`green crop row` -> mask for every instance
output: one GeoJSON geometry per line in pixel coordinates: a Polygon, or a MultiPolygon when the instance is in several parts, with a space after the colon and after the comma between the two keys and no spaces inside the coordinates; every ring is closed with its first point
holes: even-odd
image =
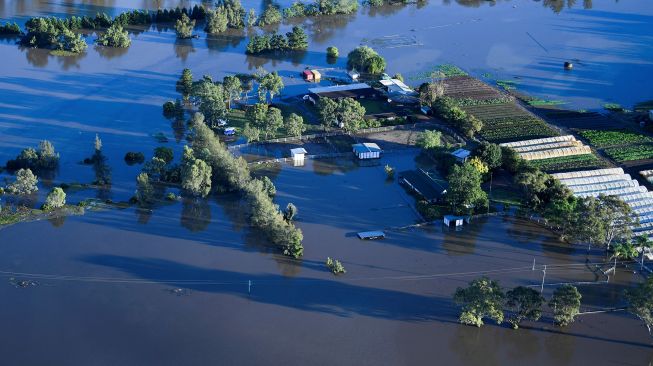
{"type": "Polygon", "coordinates": [[[588,140],[590,144],[600,148],[618,145],[633,144],[644,143],[653,141],[650,137],[640,134],[625,130],[584,130],[580,132],[581,136],[588,140]]]}
{"type": "Polygon", "coordinates": [[[653,159],[653,145],[647,144],[643,144],[639,145],[634,145],[622,147],[614,147],[605,149],[605,153],[613,159],[620,162],[638,160],[653,159]]]}
{"type": "Polygon", "coordinates": [[[546,172],[550,173],[568,170],[593,169],[597,169],[606,167],[607,163],[592,154],[585,154],[581,155],[566,156],[546,159],[531,161],[530,163],[536,167],[546,172]]]}

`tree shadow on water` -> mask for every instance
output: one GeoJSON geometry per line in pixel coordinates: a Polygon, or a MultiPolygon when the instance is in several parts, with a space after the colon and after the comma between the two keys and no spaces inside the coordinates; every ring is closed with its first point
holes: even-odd
{"type": "Polygon", "coordinates": [[[287,279],[280,275],[264,274],[251,274],[201,267],[157,258],[138,258],[109,255],[89,255],[78,258],[83,262],[116,269],[143,280],[164,283],[196,291],[227,294],[244,297],[262,303],[283,306],[299,310],[323,313],[344,317],[358,315],[407,321],[429,321],[438,320],[448,322],[455,322],[449,315],[441,316],[453,306],[449,302],[442,299],[392,290],[360,286],[349,283],[344,279],[329,280],[314,278],[301,278],[287,279]],[[249,295],[247,289],[248,281],[252,281],[252,289],[249,295]],[[165,279],[175,279],[175,283],[165,279]],[[213,284],[207,284],[210,280],[213,284]]]}

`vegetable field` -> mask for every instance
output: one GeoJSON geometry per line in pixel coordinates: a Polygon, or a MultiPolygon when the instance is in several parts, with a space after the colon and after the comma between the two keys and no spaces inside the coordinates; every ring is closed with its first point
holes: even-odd
{"type": "Polygon", "coordinates": [[[606,154],[616,161],[621,162],[639,160],[653,159],[653,145],[649,144],[641,144],[635,145],[614,147],[606,148],[604,151],[606,154]]]}
{"type": "Polygon", "coordinates": [[[584,170],[604,168],[608,166],[608,164],[593,154],[585,154],[581,155],[568,156],[531,161],[531,164],[546,172],[551,173],[572,170],[584,170]]]}
{"type": "Polygon", "coordinates": [[[491,142],[497,143],[531,139],[555,136],[560,135],[557,131],[546,124],[545,122],[512,103],[506,103],[502,104],[480,105],[462,107],[466,112],[471,114],[483,121],[483,127],[479,134],[485,139],[491,142]]]}
{"type": "Polygon", "coordinates": [[[445,79],[445,88],[444,95],[451,98],[456,99],[469,100],[467,99],[478,100],[493,100],[505,98],[507,97],[505,95],[494,88],[479,80],[469,76],[456,76],[445,79]]]}
{"type": "Polygon", "coordinates": [[[647,136],[630,131],[624,130],[584,130],[579,132],[581,136],[588,140],[590,144],[600,148],[630,144],[640,144],[649,142],[653,142],[653,139],[647,136]]]}

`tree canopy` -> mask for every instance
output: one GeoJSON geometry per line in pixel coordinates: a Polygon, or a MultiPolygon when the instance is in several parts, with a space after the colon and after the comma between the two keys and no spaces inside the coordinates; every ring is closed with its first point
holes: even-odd
{"type": "Polygon", "coordinates": [[[497,281],[491,280],[486,277],[482,277],[471,282],[467,288],[458,287],[454,294],[454,302],[462,308],[459,320],[462,324],[473,325],[479,327],[484,324],[483,319],[488,318],[495,320],[499,324],[504,321],[503,304],[505,296],[497,281]]]}
{"type": "Polygon", "coordinates": [[[560,326],[565,326],[573,322],[580,309],[582,295],[578,292],[577,288],[572,285],[563,285],[555,290],[551,299],[548,304],[554,311],[554,319],[556,324],[560,326]]]}
{"type": "Polygon", "coordinates": [[[468,162],[461,165],[454,165],[451,172],[447,178],[449,185],[445,198],[448,203],[456,214],[468,214],[474,209],[479,209],[487,207],[488,203],[487,194],[481,188],[482,179],[481,174],[471,163],[468,162]]]}

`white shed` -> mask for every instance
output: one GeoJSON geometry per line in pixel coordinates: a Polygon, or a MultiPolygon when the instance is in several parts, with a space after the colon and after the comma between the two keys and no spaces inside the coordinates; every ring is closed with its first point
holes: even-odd
{"type": "Polygon", "coordinates": [[[352,145],[354,154],[360,159],[368,159],[379,158],[382,151],[380,147],[375,143],[360,143],[352,145]]]}
{"type": "Polygon", "coordinates": [[[462,149],[455,150],[455,151],[451,153],[456,159],[457,161],[462,163],[465,162],[470,155],[472,153],[468,150],[464,149],[460,148],[462,149]]]}
{"type": "Polygon", "coordinates": [[[458,227],[463,225],[465,219],[463,216],[445,215],[443,218],[443,222],[445,226],[449,227],[453,225],[454,227],[458,227]]]}
{"type": "Polygon", "coordinates": [[[304,163],[305,156],[308,152],[303,148],[294,148],[290,150],[292,159],[295,166],[302,166],[304,163]]]}

